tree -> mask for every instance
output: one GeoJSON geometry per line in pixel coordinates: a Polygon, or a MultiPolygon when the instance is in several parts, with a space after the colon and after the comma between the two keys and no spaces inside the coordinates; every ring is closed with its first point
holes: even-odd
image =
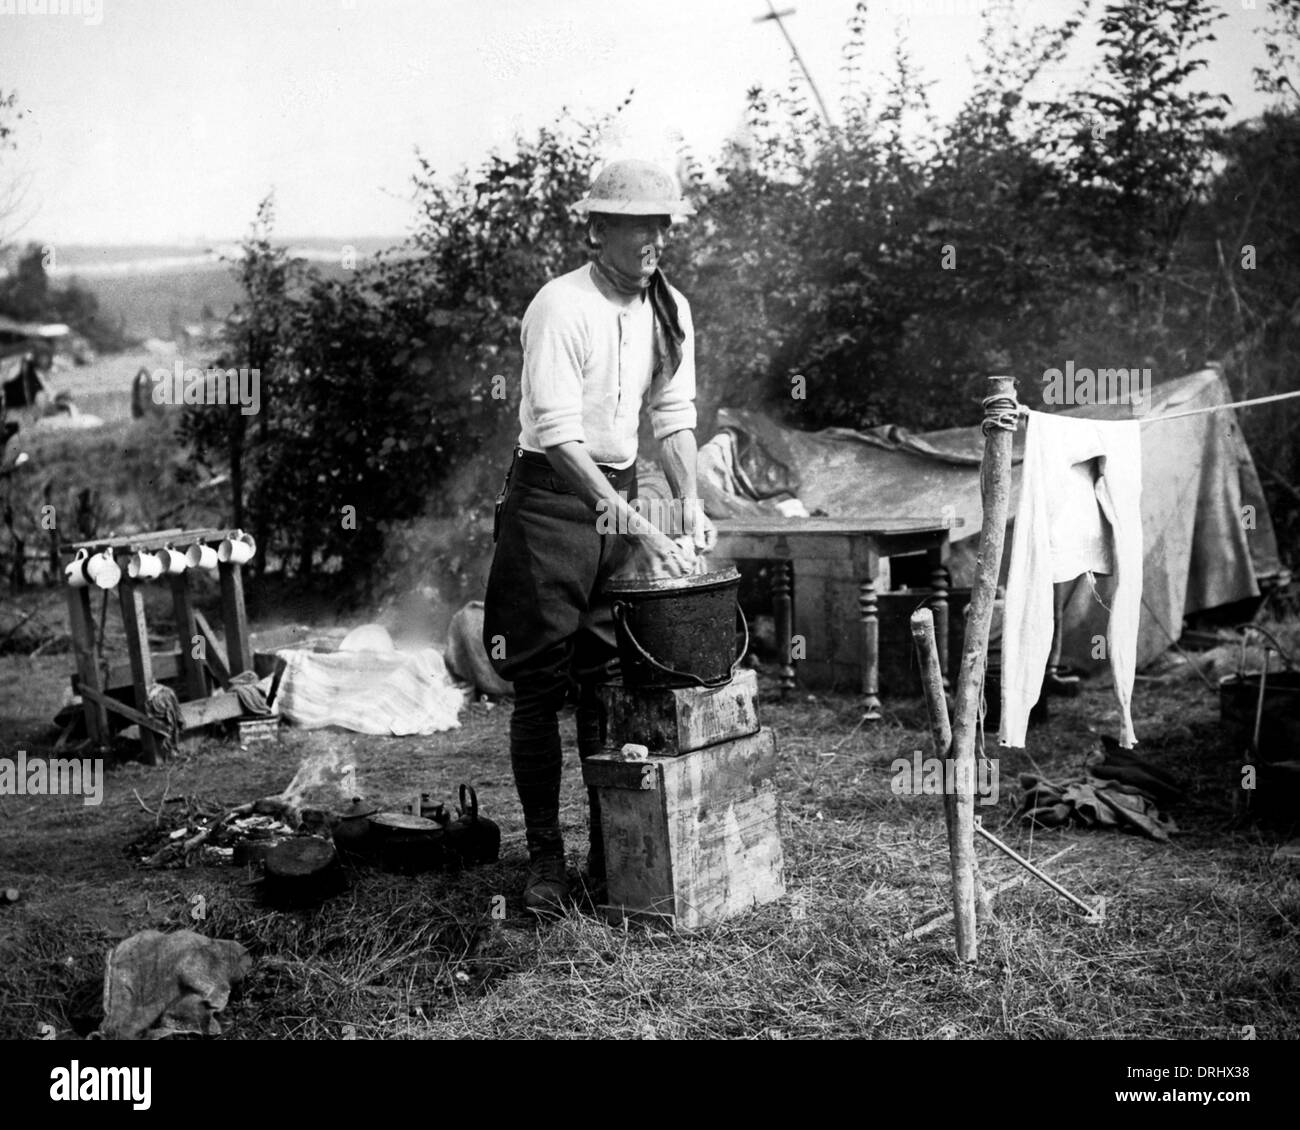
{"type": "Polygon", "coordinates": [[[1133,279],[1132,294],[1140,300],[1144,281],[1167,268],[1184,218],[1206,179],[1215,128],[1224,117],[1228,96],[1187,89],[1187,81],[1208,64],[1195,51],[1216,39],[1210,29],[1227,14],[1214,8],[1210,0],[1124,0],[1106,5],[1101,22],[1102,80],[1047,109],[1056,128],[1055,150],[1063,157],[1075,204],[1092,233],[1096,251],[1111,262],[1114,276],[1133,279]]]}
{"type": "Polygon", "coordinates": [[[46,250],[42,245],[31,243],[16,257],[11,271],[0,280],[0,312],[21,321],[65,323],[89,340],[95,348],[103,350],[121,349],[124,340],[121,326],[106,325],[100,318],[98,299],[93,292],[73,278],[60,287],[52,284],[45,269],[46,250]]]}
{"type": "MultiPolygon", "coordinates": [[[[255,429],[256,439],[264,450],[271,441],[271,421],[276,411],[275,378],[293,289],[305,275],[302,261],[290,257],[286,249],[273,244],[274,200],[269,194],[259,205],[256,219],[241,246],[242,254],[235,268],[245,297],[229,314],[223,332],[225,349],[214,365],[220,369],[245,368],[257,374],[260,392],[260,410],[255,429]]],[[[230,476],[232,522],[239,528],[251,527],[261,547],[270,544],[270,530],[263,514],[250,522],[247,508],[246,459],[251,421],[238,404],[204,404],[185,409],[180,434],[194,443],[200,455],[221,451],[224,455],[230,476]]],[[[257,557],[259,570],[265,569],[265,552],[257,557]]]]}

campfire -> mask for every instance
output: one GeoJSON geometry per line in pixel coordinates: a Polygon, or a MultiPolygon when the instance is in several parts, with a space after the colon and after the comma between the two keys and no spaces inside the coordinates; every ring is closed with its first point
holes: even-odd
{"type": "Polygon", "coordinates": [[[338,819],[335,814],[357,793],[355,766],[346,763],[338,751],[329,751],[306,758],[284,791],[226,809],[216,808],[196,797],[163,798],[156,810],[149,809],[137,795],[140,805],[154,817],[154,827],[127,845],[127,852],[143,866],[158,868],[179,868],[203,864],[251,864],[262,862],[270,849],[292,837],[308,834],[328,840],[338,819]],[[168,806],[184,806],[180,812],[168,806]]]}
{"type": "Polygon", "coordinates": [[[163,799],[155,811],[136,799],[154,818],[154,827],[128,845],[127,853],[143,867],[178,868],[200,865],[263,866],[267,900],[290,905],[309,905],[344,886],[342,862],[376,865],[386,871],[410,875],[495,862],[499,857],[500,831],[495,823],[479,814],[476,790],[466,783],[460,786],[458,819],[424,793],[416,811],[386,811],[379,805],[366,802],[358,793],[355,768],[334,750],[307,758],[284,791],[222,810],[191,797],[163,799]],[[185,806],[170,811],[168,804],[185,806]]]}

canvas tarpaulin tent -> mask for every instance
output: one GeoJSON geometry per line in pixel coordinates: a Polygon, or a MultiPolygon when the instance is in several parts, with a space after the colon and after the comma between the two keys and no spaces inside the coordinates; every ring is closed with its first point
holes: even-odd
{"type": "MultiPolygon", "coordinates": [[[[1142,430],[1142,508],[1144,543],[1144,592],[1138,644],[1138,667],[1162,653],[1179,636],[1185,615],[1260,595],[1258,579],[1281,571],[1273,529],[1253,461],[1232,409],[1167,420],[1160,417],[1231,402],[1230,392],[1218,371],[1206,370],[1155,387],[1142,430]]],[[[859,433],[837,428],[811,433],[786,428],[755,412],[722,409],[717,426],[731,436],[732,459],[723,458],[719,444],[702,447],[700,490],[706,509],[714,518],[771,511],[777,501],[796,496],[810,512],[847,517],[956,517],[965,523],[953,532],[952,577],[956,588],[972,584],[981,518],[979,466],[983,442],[978,426],[916,435],[892,426],[859,433]]],[[[1111,579],[1102,577],[1094,590],[1085,577],[1077,582],[1066,611],[1064,661],[1087,671],[1105,666],[1096,641],[1104,637],[1111,579]]],[[[1102,419],[1131,419],[1134,410],[1120,405],[1092,405],[1068,410],[1070,414],[1102,419]]],[[[1024,425],[1017,433],[1011,514],[1017,510],[1024,425]]]]}

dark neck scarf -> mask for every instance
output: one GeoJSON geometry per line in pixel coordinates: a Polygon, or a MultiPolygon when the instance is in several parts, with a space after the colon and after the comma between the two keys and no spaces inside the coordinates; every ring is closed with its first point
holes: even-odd
{"type": "Polygon", "coordinates": [[[674,376],[682,361],[685,333],[681,326],[678,309],[662,270],[657,267],[648,281],[626,273],[596,257],[594,267],[616,292],[629,296],[648,293],[654,316],[655,374],[657,378],[666,368],[668,377],[674,376]]]}

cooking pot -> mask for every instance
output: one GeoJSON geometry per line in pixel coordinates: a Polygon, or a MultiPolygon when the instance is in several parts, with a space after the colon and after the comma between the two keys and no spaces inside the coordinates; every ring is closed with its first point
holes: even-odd
{"type": "Polygon", "coordinates": [[[263,892],[268,901],[281,906],[301,907],[313,905],[345,888],[346,881],[334,847],[329,841],[313,836],[299,836],[285,841],[271,849],[266,856],[263,892]]]}
{"type": "Polygon", "coordinates": [[[722,570],[673,578],[625,577],[608,581],[604,589],[611,601],[623,681],[628,687],[650,689],[692,686],[715,687],[727,684],[748,648],[748,627],[737,600],[741,574],[733,567],[722,570]],[[744,636],[744,643],[736,650],[736,628],[739,623],[744,636]]]}
{"type": "Polygon", "coordinates": [[[407,813],[393,812],[381,812],[369,817],[370,830],[379,856],[380,865],[387,871],[409,874],[436,869],[442,865],[444,857],[444,828],[435,821],[407,813]]]}

